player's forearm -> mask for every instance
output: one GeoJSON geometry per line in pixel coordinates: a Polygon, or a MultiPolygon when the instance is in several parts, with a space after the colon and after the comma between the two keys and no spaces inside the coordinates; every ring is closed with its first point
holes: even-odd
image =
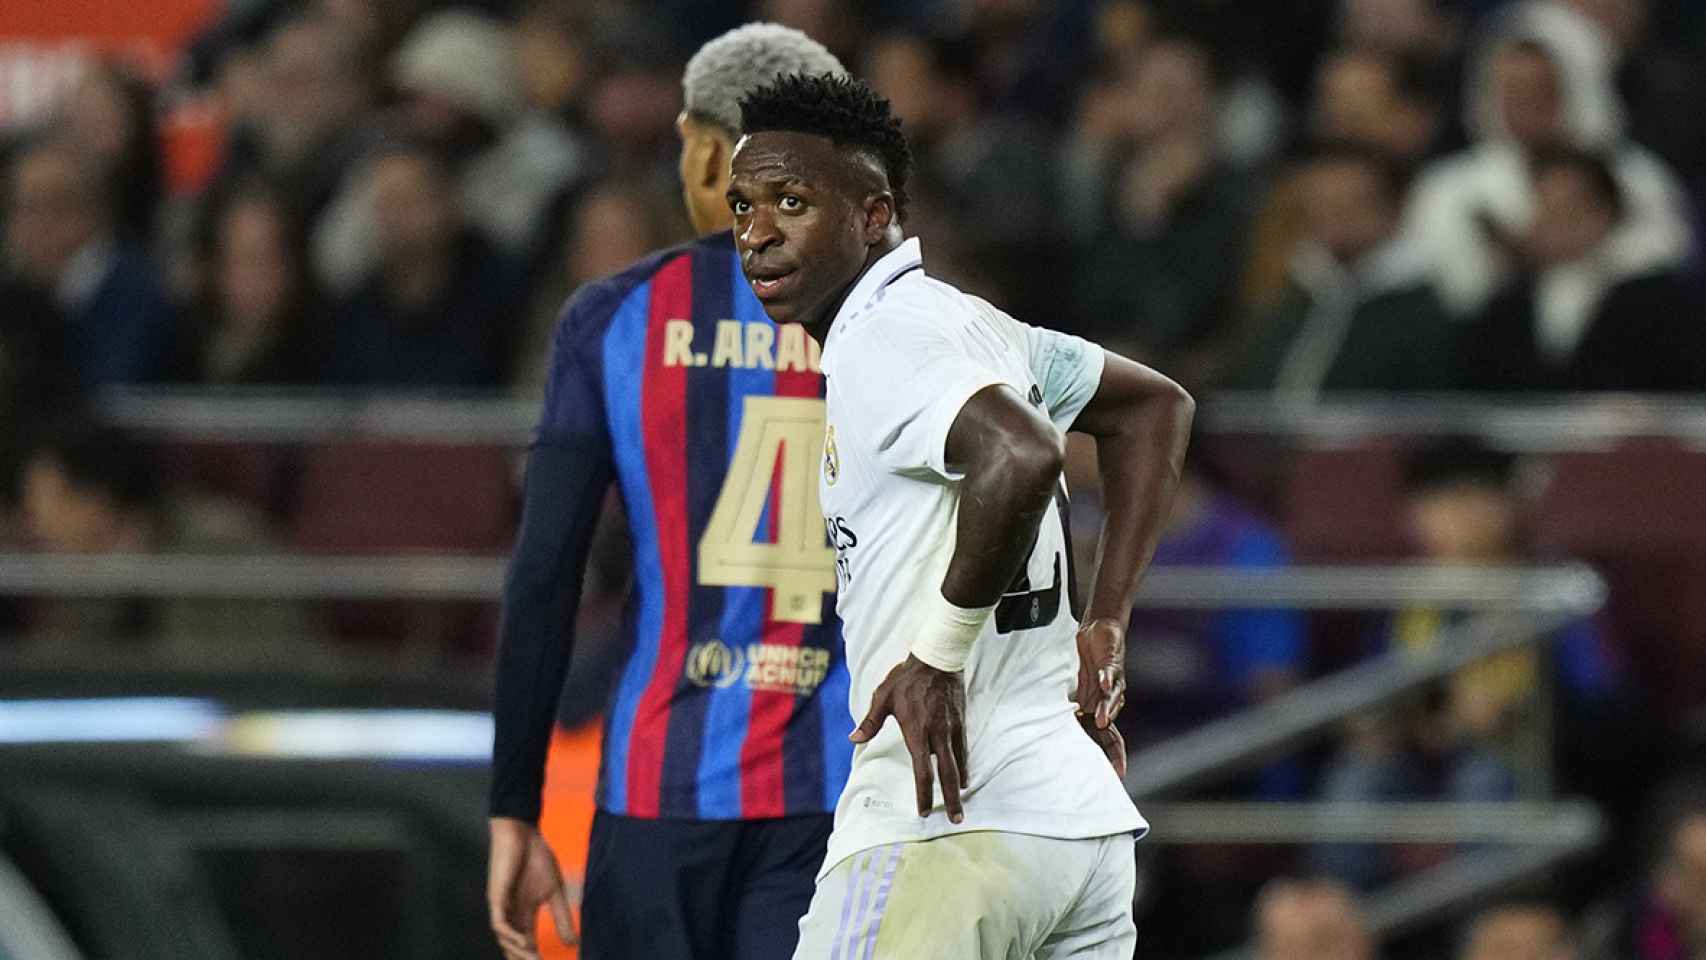
{"type": "Polygon", "coordinates": [[[493,769],[489,813],[533,822],[538,816],[546,753],[572,651],[573,627],[592,536],[597,523],[600,503],[612,476],[607,457],[600,450],[552,445],[536,447],[528,465],[521,530],[506,577],[503,616],[495,682],[493,769]]]}
{"type": "Polygon", "coordinates": [[[1029,553],[1063,468],[1064,452],[1057,433],[1051,438],[993,439],[967,464],[961,485],[955,549],[942,585],[943,596],[951,603],[964,608],[983,608],[997,603],[1029,553]]]}
{"type": "Polygon", "coordinates": [[[1117,426],[1095,437],[1106,517],[1100,545],[1098,568],[1085,621],[1106,617],[1123,621],[1128,617],[1134,594],[1166,525],[1185,456],[1195,404],[1184,390],[1167,380],[1127,400],[1112,420],[1117,426]]]}

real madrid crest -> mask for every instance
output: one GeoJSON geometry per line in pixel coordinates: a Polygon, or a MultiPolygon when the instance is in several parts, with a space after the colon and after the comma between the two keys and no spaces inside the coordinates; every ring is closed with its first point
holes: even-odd
{"type": "Polygon", "coordinates": [[[823,467],[824,477],[827,485],[832,486],[836,484],[839,474],[839,460],[838,451],[835,439],[835,429],[833,425],[828,425],[824,447],[824,460],[823,467]]]}

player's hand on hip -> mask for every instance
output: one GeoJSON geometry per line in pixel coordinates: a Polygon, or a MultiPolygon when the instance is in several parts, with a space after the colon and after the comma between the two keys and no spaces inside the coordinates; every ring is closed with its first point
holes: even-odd
{"type": "Polygon", "coordinates": [[[1092,717],[1085,715],[1078,718],[1082,727],[1091,740],[1099,747],[1119,777],[1123,780],[1127,771],[1127,754],[1123,736],[1116,726],[1097,728],[1092,717]]]}
{"type": "Polygon", "coordinates": [[[1079,720],[1088,735],[1103,751],[1122,779],[1126,772],[1126,753],[1123,738],[1114,723],[1125,702],[1125,624],[1112,618],[1097,618],[1083,624],[1076,635],[1080,662],[1079,677],[1075,697],[1079,720]]]}
{"type": "Polygon", "coordinates": [[[964,821],[960,793],[968,774],[965,723],[965,694],[962,673],[938,670],[910,655],[892,670],[874,692],[870,709],[851,736],[853,743],[866,743],[875,737],[890,715],[897,721],[914,767],[918,815],[927,817],[934,804],[931,759],[934,755],[947,814],[954,824],[964,821]]]}
{"type": "Polygon", "coordinates": [[[490,924],[506,960],[540,960],[534,931],[540,906],[549,905],[557,936],[568,947],[578,942],[567,893],[557,861],[539,830],[532,823],[508,817],[491,817],[490,822],[491,837],[487,893],[490,924]]]}
{"type": "Polygon", "coordinates": [[[1110,618],[1099,618],[1083,623],[1077,634],[1077,644],[1080,661],[1079,674],[1075,700],[1079,715],[1085,717],[1098,729],[1106,729],[1112,726],[1125,702],[1125,624],[1110,618]]]}

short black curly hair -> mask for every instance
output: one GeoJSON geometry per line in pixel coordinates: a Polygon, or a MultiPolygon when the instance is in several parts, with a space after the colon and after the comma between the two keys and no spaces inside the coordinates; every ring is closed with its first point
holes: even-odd
{"type": "Polygon", "coordinates": [[[782,74],[772,82],[754,90],[740,101],[743,135],[769,131],[798,132],[828,137],[835,145],[868,151],[880,162],[893,195],[897,220],[904,220],[909,199],[906,187],[912,164],[911,152],[898,117],[892,115],[890,103],[863,81],[845,74],[782,74]]]}

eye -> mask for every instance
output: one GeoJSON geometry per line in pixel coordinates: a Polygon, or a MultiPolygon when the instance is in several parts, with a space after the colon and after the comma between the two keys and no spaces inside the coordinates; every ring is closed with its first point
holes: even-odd
{"type": "Polygon", "coordinates": [[[797,195],[787,194],[782,196],[779,202],[779,208],[788,211],[798,211],[804,208],[804,202],[797,195]]]}
{"type": "Polygon", "coordinates": [[[738,216],[745,215],[750,212],[751,206],[749,202],[743,199],[737,199],[730,200],[730,207],[732,212],[738,216]]]}

